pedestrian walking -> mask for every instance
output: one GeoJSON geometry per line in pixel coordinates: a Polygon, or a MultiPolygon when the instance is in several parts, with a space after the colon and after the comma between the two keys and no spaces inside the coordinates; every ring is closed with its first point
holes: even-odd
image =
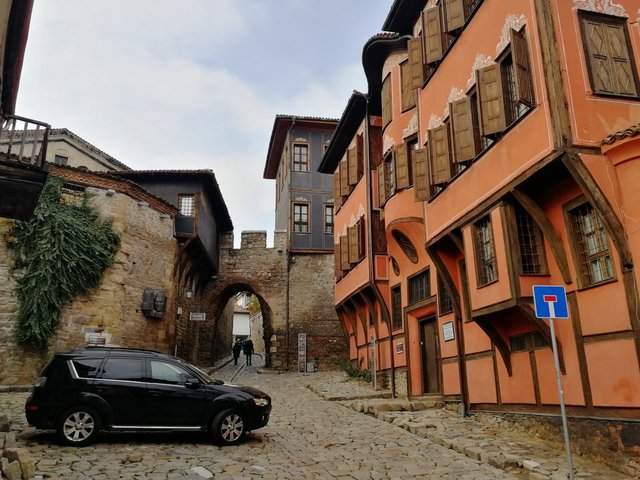
{"type": "Polygon", "coordinates": [[[233,357],[234,361],[234,365],[238,365],[238,361],[242,348],[242,341],[239,339],[237,339],[232,348],[233,357]]]}
{"type": "Polygon", "coordinates": [[[244,341],[242,346],[244,354],[246,355],[246,365],[251,365],[252,363],[252,355],[254,352],[254,348],[252,340],[249,338],[244,341]]]}

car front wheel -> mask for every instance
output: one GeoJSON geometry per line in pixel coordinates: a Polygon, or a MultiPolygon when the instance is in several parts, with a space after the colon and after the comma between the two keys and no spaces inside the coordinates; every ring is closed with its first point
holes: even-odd
{"type": "Polygon", "coordinates": [[[240,442],[246,433],[246,424],[241,414],[236,409],[225,409],[216,415],[212,423],[212,429],[215,442],[224,445],[234,445],[240,442]]]}
{"type": "Polygon", "coordinates": [[[93,440],[100,428],[100,418],[97,412],[93,408],[81,406],[83,407],[73,407],[63,412],[58,422],[57,428],[57,432],[62,442],[68,445],[79,446],[84,446],[93,440]]]}

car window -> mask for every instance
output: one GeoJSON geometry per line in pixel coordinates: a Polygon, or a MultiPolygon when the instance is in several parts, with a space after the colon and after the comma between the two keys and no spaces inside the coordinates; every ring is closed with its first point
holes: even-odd
{"type": "Polygon", "coordinates": [[[151,382],[183,385],[187,379],[195,377],[194,375],[186,370],[178,366],[173,364],[155,360],[150,360],[151,370],[151,382]]]}
{"type": "Polygon", "coordinates": [[[72,362],[78,377],[83,378],[93,378],[97,375],[99,367],[103,359],[76,359],[71,361],[72,362]]]}
{"type": "Polygon", "coordinates": [[[114,358],[108,358],[104,363],[101,372],[101,378],[106,379],[137,381],[142,381],[142,359],[114,358]]]}

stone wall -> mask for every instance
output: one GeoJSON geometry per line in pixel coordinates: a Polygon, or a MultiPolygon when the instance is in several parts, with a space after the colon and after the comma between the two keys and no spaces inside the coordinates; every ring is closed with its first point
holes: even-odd
{"type": "Polygon", "coordinates": [[[101,285],[87,296],[77,298],[63,310],[56,336],[50,341],[48,353],[44,354],[28,349],[19,348],[13,343],[11,333],[14,327],[17,304],[14,291],[15,281],[9,273],[10,259],[4,241],[0,241],[0,356],[0,384],[30,384],[33,380],[51,353],[85,345],[91,336],[104,338],[107,344],[154,349],[171,352],[174,342],[175,295],[173,277],[173,268],[177,245],[173,236],[173,221],[170,216],[149,207],[148,203],[133,199],[127,195],[100,189],[88,188],[87,192],[93,195],[91,202],[97,206],[102,216],[113,219],[113,228],[120,237],[121,243],[113,265],[105,273],[101,285]],[[163,319],[149,319],[144,316],[141,309],[143,292],[146,287],[162,290],[167,296],[167,311],[163,319]]]}
{"type": "Polygon", "coordinates": [[[289,354],[290,370],[298,368],[298,333],[306,333],[306,363],[314,363],[314,368],[319,370],[336,369],[348,358],[348,348],[344,332],[334,306],[334,258],[332,254],[307,253],[309,254],[293,253],[290,258],[289,285],[289,354]]]}

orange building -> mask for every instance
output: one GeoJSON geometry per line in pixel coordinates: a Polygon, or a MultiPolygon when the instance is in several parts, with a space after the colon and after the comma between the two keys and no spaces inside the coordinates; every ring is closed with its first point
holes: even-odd
{"type": "Polygon", "coordinates": [[[351,359],[376,372],[376,381],[387,382],[399,397],[438,395],[472,409],[557,413],[559,404],[549,321],[535,317],[532,285],[562,285],[566,289],[570,319],[554,321],[567,411],[570,415],[630,419],[640,416],[640,310],[635,259],[640,259],[640,59],[639,0],[600,1],[578,0],[395,0],[380,32],[364,45],[362,59],[369,91],[352,93],[319,170],[335,175],[336,308],[349,338],[351,359]]]}

